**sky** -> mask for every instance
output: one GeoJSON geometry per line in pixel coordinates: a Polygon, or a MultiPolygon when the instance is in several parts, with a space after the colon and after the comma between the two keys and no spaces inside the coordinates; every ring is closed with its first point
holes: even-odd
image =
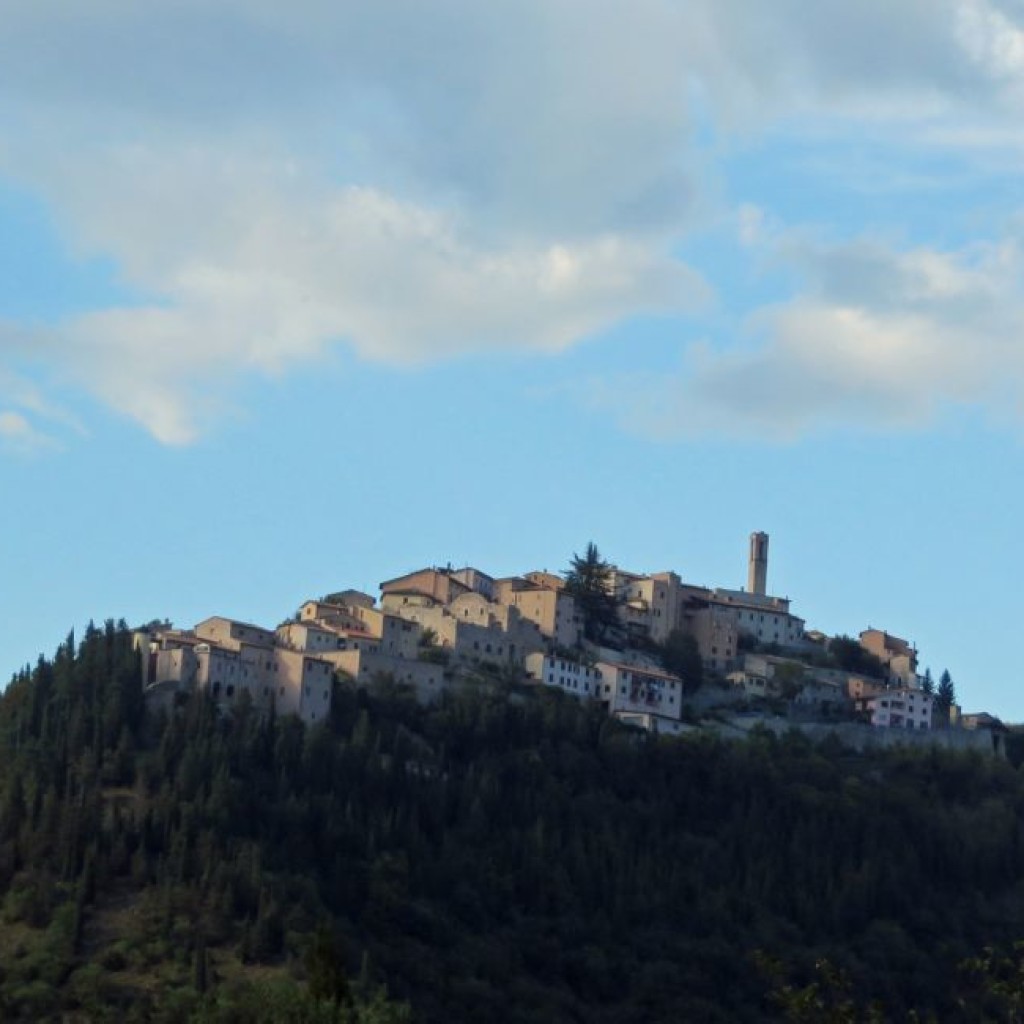
{"type": "Polygon", "coordinates": [[[695,584],[742,587],[750,532],[770,533],[769,591],[789,597],[810,628],[854,635],[871,625],[912,640],[935,675],[948,668],[964,708],[1024,721],[1024,683],[1016,650],[1024,551],[1024,0],[630,0],[373,0],[2,1],[0,33],[0,679],[92,620],[195,622],[218,613],[274,626],[308,598],[352,586],[375,592],[380,581],[428,564],[474,565],[495,576],[566,566],[592,540],[608,560],[639,573],[673,569],[695,584]]]}

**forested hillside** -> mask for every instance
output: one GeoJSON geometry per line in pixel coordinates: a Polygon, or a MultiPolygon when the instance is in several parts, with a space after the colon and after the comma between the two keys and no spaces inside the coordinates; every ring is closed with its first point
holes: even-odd
{"type": "Polygon", "coordinates": [[[307,730],[295,718],[262,718],[245,706],[225,717],[199,694],[169,713],[146,715],[129,633],[109,622],[14,680],[0,699],[0,1019],[171,1021],[341,1020],[354,1022],[551,1021],[623,1022],[812,1019],[816,961],[849,979],[849,1001],[863,1007],[876,1000],[886,1020],[904,1019],[911,1008],[941,1020],[1001,1019],[998,987],[957,966],[989,945],[1006,948],[1024,935],[1024,784],[1009,763],[974,756],[893,752],[864,755],[766,736],[733,746],[708,738],[659,742],[551,693],[482,688],[428,710],[387,686],[372,696],[338,685],[330,722],[307,730]],[[995,1016],[980,1017],[980,984],[995,1016]]]}

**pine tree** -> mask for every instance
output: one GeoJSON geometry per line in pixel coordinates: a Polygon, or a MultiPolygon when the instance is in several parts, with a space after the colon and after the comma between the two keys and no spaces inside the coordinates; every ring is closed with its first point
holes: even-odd
{"type": "Polygon", "coordinates": [[[617,624],[617,611],[615,598],[611,591],[612,566],[602,558],[595,544],[589,541],[583,557],[574,554],[569,570],[565,574],[565,591],[575,598],[583,618],[585,634],[589,639],[597,641],[603,639],[609,629],[617,624]]]}
{"type": "Polygon", "coordinates": [[[944,670],[941,676],[936,693],[936,707],[942,711],[948,713],[950,709],[956,702],[956,695],[954,685],[948,670],[944,670]]]}
{"type": "Polygon", "coordinates": [[[935,686],[930,668],[926,668],[921,684],[922,691],[927,694],[934,694],[935,686]]]}
{"type": "Polygon", "coordinates": [[[201,936],[197,939],[194,951],[193,974],[193,986],[199,994],[203,994],[207,991],[209,983],[209,960],[205,941],[201,936]]]}
{"type": "Polygon", "coordinates": [[[326,923],[322,923],[315,932],[304,958],[308,979],[309,993],[315,1000],[330,1002],[340,1005],[346,1000],[349,990],[348,980],[345,973],[343,952],[332,927],[326,923]]]}

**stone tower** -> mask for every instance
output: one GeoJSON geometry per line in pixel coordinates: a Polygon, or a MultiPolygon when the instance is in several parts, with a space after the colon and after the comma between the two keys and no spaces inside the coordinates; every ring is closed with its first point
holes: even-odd
{"type": "Polygon", "coordinates": [[[768,562],[768,550],[769,538],[767,533],[758,531],[751,534],[748,573],[748,591],[753,594],[763,595],[767,593],[766,587],[768,562]]]}

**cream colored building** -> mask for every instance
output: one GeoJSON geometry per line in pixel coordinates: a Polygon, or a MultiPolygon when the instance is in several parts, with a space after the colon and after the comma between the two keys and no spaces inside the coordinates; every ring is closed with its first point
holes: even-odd
{"type": "Polygon", "coordinates": [[[934,705],[934,697],[914,687],[894,687],[860,699],[855,702],[858,709],[869,715],[871,724],[878,727],[913,730],[927,730],[932,728],[932,720],[934,705]]]}
{"type": "Polygon", "coordinates": [[[197,685],[198,661],[193,645],[166,648],[158,648],[152,651],[145,661],[143,685],[147,686],[169,681],[177,682],[181,688],[192,689],[197,685]]]}
{"type": "Polygon", "coordinates": [[[336,603],[311,600],[304,603],[299,610],[299,619],[303,622],[312,622],[327,627],[345,629],[362,628],[362,622],[357,613],[357,609],[364,606],[358,605],[344,605],[336,603]]]}
{"type": "Polygon", "coordinates": [[[529,583],[533,585],[552,590],[563,590],[565,587],[565,581],[563,577],[557,574],[548,572],[547,570],[536,570],[525,573],[523,578],[529,583]]]}
{"type": "Polygon", "coordinates": [[[729,682],[751,696],[791,698],[798,706],[831,712],[850,705],[847,689],[850,673],[816,668],[793,658],[755,653],[747,653],[742,656],[739,668],[727,675],[729,682]]]}
{"type": "Polygon", "coordinates": [[[329,595],[329,598],[332,603],[341,605],[347,607],[362,607],[371,608],[376,605],[376,599],[371,595],[365,592],[354,589],[346,589],[329,595]]]}
{"type": "Polygon", "coordinates": [[[645,636],[657,643],[664,644],[671,632],[680,627],[684,592],[680,576],[670,571],[644,575],[627,572],[616,567],[611,571],[609,587],[619,604],[619,617],[629,634],[645,636]]]}
{"type": "Polygon", "coordinates": [[[400,657],[415,659],[419,652],[423,629],[416,622],[382,609],[372,608],[360,608],[356,610],[359,622],[367,634],[377,641],[377,649],[379,653],[400,657]]]}
{"type": "Polygon", "coordinates": [[[470,567],[466,567],[459,570],[451,571],[450,576],[456,581],[462,584],[474,592],[491,601],[495,600],[495,579],[477,569],[470,567]]]}
{"type": "Polygon", "coordinates": [[[707,670],[723,673],[728,670],[737,656],[739,644],[739,633],[736,609],[716,604],[710,600],[710,592],[703,588],[683,587],[684,602],[681,613],[681,628],[695,639],[702,662],[707,670]]]}
{"type": "Polygon", "coordinates": [[[337,638],[336,643],[314,649],[365,649],[394,656],[415,659],[419,652],[422,628],[410,620],[373,606],[372,599],[367,603],[367,596],[357,591],[348,591],[334,596],[340,599],[346,594],[353,594],[353,603],[349,605],[311,601],[304,604],[300,610],[301,623],[312,622],[322,630],[332,632],[337,638]]]}
{"type": "Polygon", "coordinates": [[[330,710],[333,667],[314,651],[296,649],[298,644],[309,642],[309,634],[321,637],[312,643],[326,642],[321,628],[309,623],[290,623],[283,626],[281,635],[261,627],[220,616],[214,616],[201,622],[190,632],[167,629],[139,638],[140,649],[147,642],[149,647],[144,660],[144,683],[165,692],[170,685],[180,692],[196,689],[206,690],[220,703],[228,705],[246,695],[259,707],[269,708],[272,702],[279,713],[296,713],[306,722],[322,721],[330,710]]]}
{"type": "Polygon", "coordinates": [[[739,669],[727,674],[726,679],[734,687],[741,690],[748,696],[755,697],[776,698],[782,695],[782,684],[771,675],[762,675],[743,669],[739,669]]]}
{"type": "Polygon", "coordinates": [[[381,609],[389,613],[403,615],[406,608],[444,608],[444,603],[427,594],[415,589],[405,590],[398,589],[382,595],[381,602],[381,609]]]}
{"type": "Polygon", "coordinates": [[[228,648],[237,648],[239,644],[244,643],[273,647],[276,639],[274,631],[248,623],[220,616],[213,616],[197,624],[193,632],[200,640],[228,648]]]}
{"type": "Polygon", "coordinates": [[[496,581],[496,602],[516,608],[524,619],[534,623],[545,638],[564,648],[576,648],[583,640],[583,622],[574,598],[564,590],[541,586],[523,577],[514,577],[496,581]]]}
{"type": "Polygon", "coordinates": [[[194,684],[196,663],[192,649],[201,642],[193,633],[168,627],[157,629],[147,628],[133,631],[133,647],[140,652],[143,688],[163,680],[174,680],[187,679],[190,686],[194,684]]]}
{"type": "Polygon", "coordinates": [[[364,650],[370,653],[380,653],[380,641],[361,623],[355,628],[347,629],[337,628],[333,629],[338,639],[337,650],[364,650]]]}
{"type": "Polygon", "coordinates": [[[370,687],[383,676],[390,676],[396,683],[413,687],[418,701],[427,704],[437,701],[449,685],[449,675],[445,666],[435,663],[398,657],[392,655],[354,650],[327,654],[328,660],[339,670],[346,674],[359,685],[370,687]]]}
{"type": "Polygon", "coordinates": [[[870,697],[885,690],[884,684],[878,679],[847,673],[846,684],[847,695],[854,700],[870,697]]]}
{"type": "Polygon", "coordinates": [[[558,688],[576,697],[587,700],[598,699],[600,695],[600,680],[598,671],[595,666],[573,659],[558,655],[535,652],[525,658],[525,667],[529,678],[546,686],[558,688]]]}
{"type": "Polygon", "coordinates": [[[395,606],[398,615],[433,631],[438,646],[451,652],[455,658],[465,661],[487,661],[502,665],[521,665],[527,653],[545,648],[544,639],[535,624],[522,618],[517,609],[488,601],[478,594],[467,592],[458,597],[449,607],[410,604],[395,606]]]}
{"type": "Polygon", "coordinates": [[[454,576],[451,570],[428,568],[385,581],[379,585],[383,596],[398,595],[409,597],[416,594],[433,602],[444,605],[449,603],[461,594],[472,592],[472,588],[454,576]]]}
{"type": "Polygon", "coordinates": [[[711,601],[718,606],[733,609],[736,613],[736,622],[738,631],[751,637],[761,644],[777,644],[782,647],[799,646],[803,640],[805,623],[803,619],[791,614],[789,599],[717,588],[712,591],[711,601]]]}
{"type": "Polygon", "coordinates": [[[805,709],[810,709],[829,715],[850,709],[850,702],[843,686],[837,683],[819,679],[809,675],[802,683],[801,687],[795,698],[795,703],[805,709]]]}
{"type": "Polygon", "coordinates": [[[861,633],[859,638],[861,646],[880,660],[885,667],[888,674],[889,681],[894,684],[915,687],[919,685],[917,673],[917,650],[910,642],[877,629],[869,628],[861,633]]]}
{"type": "Polygon", "coordinates": [[[283,623],[275,632],[277,645],[293,650],[315,653],[338,650],[341,644],[341,638],[338,631],[322,626],[315,622],[306,621],[283,623]]]}
{"type": "Polygon", "coordinates": [[[423,628],[417,623],[397,615],[384,612],[368,612],[365,621],[371,633],[379,636],[379,650],[383,654],[412,660],[416,659],[421,649],[421,642],[423,638],[423,628]]]}
{"type": "Polygon", "coordinates": [[[312,657],[308,653],[277,648],[274,652],[271,675],[266,683],[278,714],[296,713],[307,723],[323,722],[329,716],[334,674],[333,665],[324,657],[312,657]]]}
{"type": "Polygon", "coordinates": [[[652,714],[671,719],[679,719],[682,711],[683,683],[678,677],[649,667],[619,662],[599,661],[597,667],[600,677],[600,690],[599,699],[607,705],[610,714],[624,713],[652,714]]]}
{"type": "Polygon", "coordinates": [[[977,712],[975,713],[968,713],[960,715],[960,722],[963,728],[970,730],[985,729],[1004,729],[1006,728],[999,718],[987,712],[977,712]]]}

